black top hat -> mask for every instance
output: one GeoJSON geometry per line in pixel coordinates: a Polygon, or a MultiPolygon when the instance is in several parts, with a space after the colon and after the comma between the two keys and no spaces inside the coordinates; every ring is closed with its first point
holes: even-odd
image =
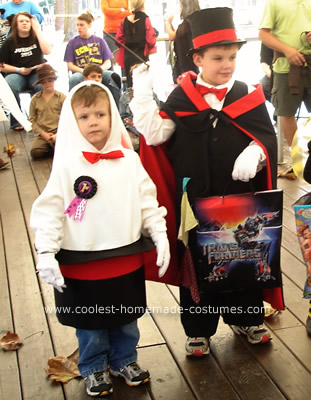
{"type": "Polygon", "coordinates": [[[55,80],[57,79],[56,73],[54,69],[49,65],[47,64],[43,64],[45,65],[40,66],[36,71],[38,77],[37,81],[34,82],[33,85],[34,86],[39,83],[45,79],[51,78],[55,80]]]}
{"type": "Polygon", "coordinates": [[[233,20],[233,12],[231,8],[221,7],[216,8],[209,8],[196,11],[189,16],[187,18],[191,26],[193,47],[188,54],[192,54],[204,48],[214,46],[230,44],[234,44],[235,43],[241,45],[247,42],[244,40],[239,40],[237,37],[233,20]]]}

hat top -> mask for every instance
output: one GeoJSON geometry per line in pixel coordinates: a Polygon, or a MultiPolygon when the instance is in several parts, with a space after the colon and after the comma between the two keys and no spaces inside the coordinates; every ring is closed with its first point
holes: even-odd
{"type": "Polygon", "coordinates": [[[50,65],[46,64],[44,64],[44,65],[37,69],[38,82],[39,81],[45,79],[49,77],[51,77],[57,79],[55,71],[50,65]]]}
{"type": "Polygon", "coordinates": [[[231,8],[223,7],[219,7],[215,8],[209,8],[196,11],[186,18],[189,21],[192,33],[193,49],[191,49],[190,54],[207,47],[228,44],[243,44],[246,42],[237,38],[237,37],[233,20],[233,11],[231,8]]]}

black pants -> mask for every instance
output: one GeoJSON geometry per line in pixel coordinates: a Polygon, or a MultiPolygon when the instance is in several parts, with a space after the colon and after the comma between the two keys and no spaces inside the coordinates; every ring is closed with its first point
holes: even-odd
{"type": "Polygon", "coordinates": [[[194,303],[191,297],[190,290],[180,286],[180,305],[182,310],[181,315],[181,319],[186,335],[192,337],[210,337],[216,333],[217,328],[220,315],[222,315],[224,322],[231,325],[250,326],[256,326],[262,324],[264,319],[264,312],[262,290],[257,288],[231,292],[207,294],[201,296],[201,300],[199,304],[194,303]]]}

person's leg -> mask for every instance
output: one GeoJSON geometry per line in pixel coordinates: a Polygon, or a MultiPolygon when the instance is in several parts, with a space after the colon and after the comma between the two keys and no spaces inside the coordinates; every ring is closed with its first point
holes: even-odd
{"type": "Polygon", "coordinates": [[[297,129],[297,124],[296,120],[295,115],[290,115],[292,116],[280,116],[281,127],[289,147],[292,145],[293,138],[295,133],[297,129]]]}
{"type": "Polygon", "coordinates": [[[37,160],[48,157],[53,155],[53,150],[52,146],[48,143],[47,143],[45,139],[40,136],[37,136],[34,140],[31,147],[30,154],[33,160],[37,160]]]}
{"type": "MultiPolygon", "coordinates": [[[[303,76],[304,72],[302,70],[301,74],[301,78],[299,83],[298,94],[291,94],[289,90],[289,79],[288,81],[289,74],[283,74],[273,73],[273,87],[271,93],[271,101],[275,109],[275,115],[280,117],[280,124],[290,151],[294,135],[297,129],[295,115],[303,99],[304,93],[304,81],[303,76]]],[[[280,177],[286,177],[290,179],[295,179],[295,176],[290,165],[286,170],[279,174],[280,177]]]]}
{"type": "Polygon", "coordinates": [[[79,357],[78,368],[85,381],[86,389],[87,394],[91,396],[102,396],[113,392],[112,385],[107,368],[108,367],[109,339],[108,331],[106,329],[100,330],[92,330],[76,329],[76,335],[78,339],[79,347],[79,357]]]}
{"type": "Polygon", "coordinates": [[[107,71],[103,72],[102,82],[104,85],[108,87],[113,96],[117,106],[119,109],[119,102],[121,94],[121,79],[119,75],[115,72],[110,71],[107,71]]]}
{"type": "Polygon", "coordinates": [[[108,356],[110,348],[109,338],[109,334],[107,329],[99,330],[94,330],[76,329],[76,335],[78,339],[79,347],[79,358],[78,367],[80,372],[83,377],[85,377],[93,373],[106,370],[108,365],[108,356]]]}
{"type": "Polygon", "coordinates": [[[263,302],[262,289],[253,287],[252,288],[228,293],[224,296],[222,314],[224,322],[232,326],[233,331],[238,334],[246,335],[249,342],[255,344],[268,342],[271,338],[266,328],[262,325],[264,320],[264,306],[263,302]]]}
{"type": "Polygon", "coordinates": [[[76,72],[71,75],[69,79],[69,91],[75,86],[83,81],[83,74],[79,72],[76,72]]]}
{"type": "Polygon", "coordinates": [[[111,375],[124,378],[127,384],[131,386],[136,386],[149,381],[150,375],[148,371],[141,368],[137,363],[137,354],[136,347],[138,343],[140,335],[136,319],[134,321],[114,329],[109,329],[110,350],[109,355],[109,362],[111,375]]]}
{"type": "Polygon", "coordinates": [[[110,352],[109,350],[109,364],[112,369],[117,370],[121,368],[130,363],[137,361],[137,354],[136,347],[138,343],[140,335],[139,330],[137,324],[137,320],[134,321],[116,328],[109,329],[110,352]]]}
{"type": "Polygon", "coordinates": [[[112,53],[118,49],[118,47],[115,42],[113,38],[116,36],[116,33],[110,33],[109,35],[104,32],[103,37],[106,42],[112,53]]]}
{"type": "MultiPolygon", "coordinates": [[[[20,107],[20,99],[19,94],[27,89],[27,82],[26,78],[22,75],[18,74],[10,74],[5,77],[6,81],[10,87],[15,97],[19,107],[20,107]]],[[[20,125],[11,113],[10,115],[10,128],[13,129],[19,126],[21,126],[20,125]]]]}

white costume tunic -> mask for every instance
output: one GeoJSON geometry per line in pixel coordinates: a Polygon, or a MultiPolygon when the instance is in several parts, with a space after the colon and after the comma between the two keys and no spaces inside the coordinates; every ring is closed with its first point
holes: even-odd
{"type": "Polygon", "coordinates": [[[47,252],[58,253],[56,257],[60,263],[67,287],[62,294],[55,291],[56,306],[72,307],[70,313],[58,313],[59,320],[64,324],[83,329],[100,329],[122,325],[131,321],[143,314],[145,305],[145,292],[143,258],[135,258],[135,254],[150,250],[153,246],[150,240],[142,239],[142,235],[149,237],[152,233],[166,231],[165,215],[167,209],[158,206],[155,186],[144,169],[137,154],[132,149],[126,149],[120,144],[126,140],[130,148],[130,140],[122,122],[110,92],[101,84],[88,81],[76,86],[65,100],[60,118],[52,172],[46,187],[33,205],[30,223],[35,232],[35,245],[38,253],[47,252]],[[100,85],[109,95],[111,110],[111,134],[104,148],[100,152],[81,135],[71,107],[72,94],[81,87],[90,84],[100,85]],[[93,179],[97,185],[97,190],[94,196],[88,199],[81,221],[64,213],[75,197],[74,184],[77,178],[86,176],[93,179]],[[121,150],[125,157],[113,159],[101,159],[93,164],[86,160],[82,152],[106,153],[115,150],[121,150]],[[94,314],[93,308],[108,307],[111,312],[94,314]],[[91,307],[90,312],[78,313],[81,307],[91,307]],[[112,258],[118,265],[115,271],[110,271],[113,267],[112,258]],[[138,313],[132,312],[132,307],[141,307],[138,313]],[[125,307],[131,307],[131,313],[125,313],[125,307]],[[135,260],[128,261],[133,255],[135,260]]]}

